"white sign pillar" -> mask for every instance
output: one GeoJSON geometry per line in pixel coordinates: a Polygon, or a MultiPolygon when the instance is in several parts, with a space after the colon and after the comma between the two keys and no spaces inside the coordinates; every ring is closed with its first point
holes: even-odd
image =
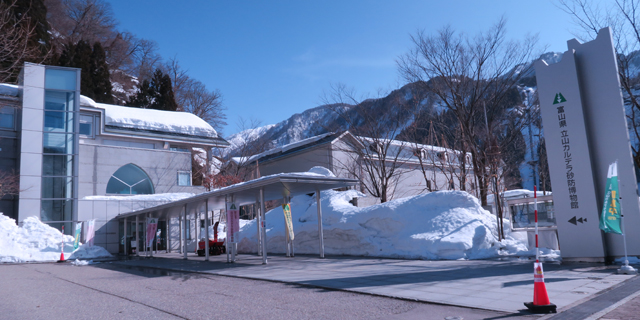
{"type": "MultiPolygon", "coordinates": [[[[563,259],[577,259],[590,258],[603,261],[605,256],[623,256],[622,238],[611,234],[604,237],[599,228],[599,213],[603,204],[608,165],[614,161],[619,160],[619,174],[626,177],[626,183],[620,186],[626,222],[638,229],[640,225],[640,208],[638,204],[637,188],[624,107],[620,88],[616,57],[609,28],[603,28],[594,41],[581,44],[575,39],[568,41],[569,50],[564,53],[561,61],[548,66],[544,61],[537,61],[535,65],[540,105],[552,184],[559,240],[563,259]]],[[[631,255],[640,254],[640,231],[628,233],[631,255]]]]}

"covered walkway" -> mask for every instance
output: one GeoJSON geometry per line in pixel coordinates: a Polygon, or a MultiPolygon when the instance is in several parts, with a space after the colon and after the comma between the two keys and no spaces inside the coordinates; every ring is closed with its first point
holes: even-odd
{"type": "MultiPolygon", "coordinates": [[[[319,243],[319,256],[324,259],[324,246],[322,222],[322,212],[320,204],[320,191],[355,186],[358,180],[324,176],[311,173],[283,173],[265,177],[200,194],[192,197],[161,205],[118,215],[117,219],[124,222],[124,233],[126,239],[128,222],[135,221],[135,227],[134,234],[138,232],[139,223],[146,224],[146,218],[155,218],[166,221],[167,252],[171,252],[170,218],[179,218],[179,234],[180,250],[183,255],[183,259],[187,259],[187,236],[186,232],[187,216],[194,216],[198,221],[204,216],[204,227],[205,233],[198,238],[210,239],[209,226],[213,216],[213,210],[226,210],[228,205],[233,203],[238,207],[245,205],[255,204],[259,208],[257,216],[257,238],[259,242],[259,253],[262,257],[262,264],[267,264],[267,249],[265,215],[265,201],[276,200],[283,200],[286,204],[293,196],[308,194],[315,194],[317,206],[319,243]]],[[[225,240],[227,256],[227,262],[235,262],[235,247],[225,240]]],[[[209,242],[205,240],[205,261],[209,261],[209,242]]],[[[287,243],[287,252],[293,253],[293,243],[287,243]]],[[[129,252],[128,241],[124,241],[124,253],[129,252]]],[[[142,246],[143,250],[147,250],[146,246],[142,246]]],[[[139,238],[137,233],[135,239],[139,238]]]]}

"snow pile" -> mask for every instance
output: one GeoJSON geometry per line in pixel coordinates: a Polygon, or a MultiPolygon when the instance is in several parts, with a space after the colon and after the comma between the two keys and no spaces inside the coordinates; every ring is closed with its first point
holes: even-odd
{"type": "MultiPolygon", "coordinates": [[[[330,190],[321,192],[325,250],[326,254],[401,258],[436,259],[483,259],[507,256],[528,256],[535,255],[535,250],[528,250],[526,240],[514,238],[506,229],[506,239],[501,242],[497,240],[496,234],[497,226],[495,217],[481,207],[479,200],[465,192],[457,191],[440,191],[396,200],[364,208],[355,207],[348,201],[364,195],[354,190],[339,192],[330,190]]],[[[291,203],[295,236],[295,252],[302,254],[318,254],[317,219],[316,198],[304,195],[293,198],[291,203]]],[[[285,253],[285,244],[283,214],[280,207],[266,213],[268,248],[268,252],[285,253]]],[[[239,252],[256,252],[257,244],[255,220],[245,222],[240,232],[239,252]]],[[[547,250],[548,255],[557,257],[558,251],[547,250]]]]}
{"type": "Polygon", "coordinates": [[[35,217],[30,217],[24,220],[22,227],[18,227],[13,219],[0,214],[0,263],[12,263],[42,261],[55,261],[59,260],[61,251],[61,241],[64,236],[64,250],[66,259],[83,259],[103,257],[111,257],[111,254],[107,252],[104,248],[97,246],[90,247],[83,245],[76,249],[73,248],[74,237],[67,235],[63,236],[61,232],[43,223],[35,217]]]}
{"type": "Polygon", "coordinates": [[[178,112],[127,107],[98,103],[94,106],[105,110],[105,125],[109,125],[118,127],[135,129],[159,131],[186,134],[197,136],[216,138],[218,137],[217,133],[214,128],[205,121],[192,113],[184,112],[178,112]]]}
{"type": "Polygon", "coordinates": [[[85,266],[90,264],[94,264],[93,260],[75,260],[71,262],[72,265],[77,266],[85,266]]]}
{"type": "Polygon", "coordinates": [[[169,202],[176,201],[184,199],[195,196],[195,193],[162,193],[160,194],[131,195],[124,195],[102,196],[86,196],[81,200],[104,200],[127,201],[138,201],[161,202],[169,202]]]}

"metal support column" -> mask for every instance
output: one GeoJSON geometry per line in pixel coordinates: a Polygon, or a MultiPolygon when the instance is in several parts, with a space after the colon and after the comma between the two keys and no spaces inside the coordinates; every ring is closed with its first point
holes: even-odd
{"type": "Polygon", "coordinates": [[[264,193],[264,188],[260,188],[259,194],[260,200],[260,204],[262,220],[261,228],[262,234],[262,256],[263,264],[267,264],[267,247],[266,226],[266,214],[265,210],[264,193]]]}
{"type": "Polygon", "coordinates": [[[321,203],[320,192],[318,188],[316,188],[316,196],[317,208],[318,224],[319,246],[319,248],[320,258],[324,258],[324,242],[323,235],[322,216],[321,203]]]}
{"type": "Polygon", "coordinates": [[[259,207],[259,197],[256,197],[256,202],[254,205],[254,210],[256,218],[257,233],[257,237],[258,243],[257,252],[258,256],[262,256],[262,249],[261,251],[262,245],[261,222],[262,221],[259,207]]]}
{"type": "Polygon", "coordinates": [[[127,244],[128,240],[127,233],[128,230],[127,225],[127,219],[125,216],[124,221],[124,255],[127,256],[128,256],[127,244]]]}
{"type": "Polygon", "coordinates": [[[139,256],[139,252],[140,248],[139,239],[139,218],[137,214],[135,217],[135,226],[134,231],[135,229],[136,248],[136,256],[139,256]]]}
{"type": "Polygon", "coordinates": [[[182,254],[183,248],[183,225],[183,221],[182,214],[181,212],[178,216],[179,232],[179,248],[178,252],[181,254],[182,254]]]}
{"type": "Polygon", "coordinates": [[[205,261],[209,261],[209,223],[209,216],[208,199],[206,199],[205,202],[205,253],[205,261]]]}
{"type": "Polygon", "coordinates": [[[225,219],[226,231],[225,248],[227,260],[227,264],[231,262],[230,257],[230,246],[229,242],[230,238],[229,225],[227,210],[228,210],[228,204],[227,197],[225,194],[225,219]]]}
{"type": "Polygon", "coordinates": [[[184,228],[183,229],[184,236],[183,247],[183,259],[187,260],[187,237],[186,233],[187,225],[187,204],[185,203],[184,207],[183,224],[184,228]]]}
{"type": "Polygon", "coordinates": [[[166,242],[166,253],[170,253],[171,251],[171,245],[170,226],[171,218],[168,214],[167,216],[166,221],[166,236],[165,234],[166,242]]]}
{"type": "MultiPolygon", "coordinates": [[[[151,235],[150,235],[153,240],[149,248],[150,256],[151,257],[153,257],[154,249],[153,251],[153,246],[156,241],[155,240],[155,234],[151,235]]],[[[152,214],[148,213],[148,217],[146,218],[150,218],[152,214]]],[[[145,240],[145,247],[146,245],[146,238],[145,240]]],[[[156,222],[157,224],[157,219],[156,222]]]]}

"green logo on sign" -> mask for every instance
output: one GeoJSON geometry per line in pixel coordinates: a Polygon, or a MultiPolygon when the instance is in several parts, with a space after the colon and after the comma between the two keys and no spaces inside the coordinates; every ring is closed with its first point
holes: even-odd
{"type": "Polygon", "coordinates": [[[564,102],[566,102],[566,100],[562,94],[561,93],[557,93],[555,96],[553,104],[558,104],[564,102]]]}
{"type": "Polygon", "coordinates": [[[236,204],[231,204],[230,210],[236,210],[237,209],[235,205],[236,204]]]}

